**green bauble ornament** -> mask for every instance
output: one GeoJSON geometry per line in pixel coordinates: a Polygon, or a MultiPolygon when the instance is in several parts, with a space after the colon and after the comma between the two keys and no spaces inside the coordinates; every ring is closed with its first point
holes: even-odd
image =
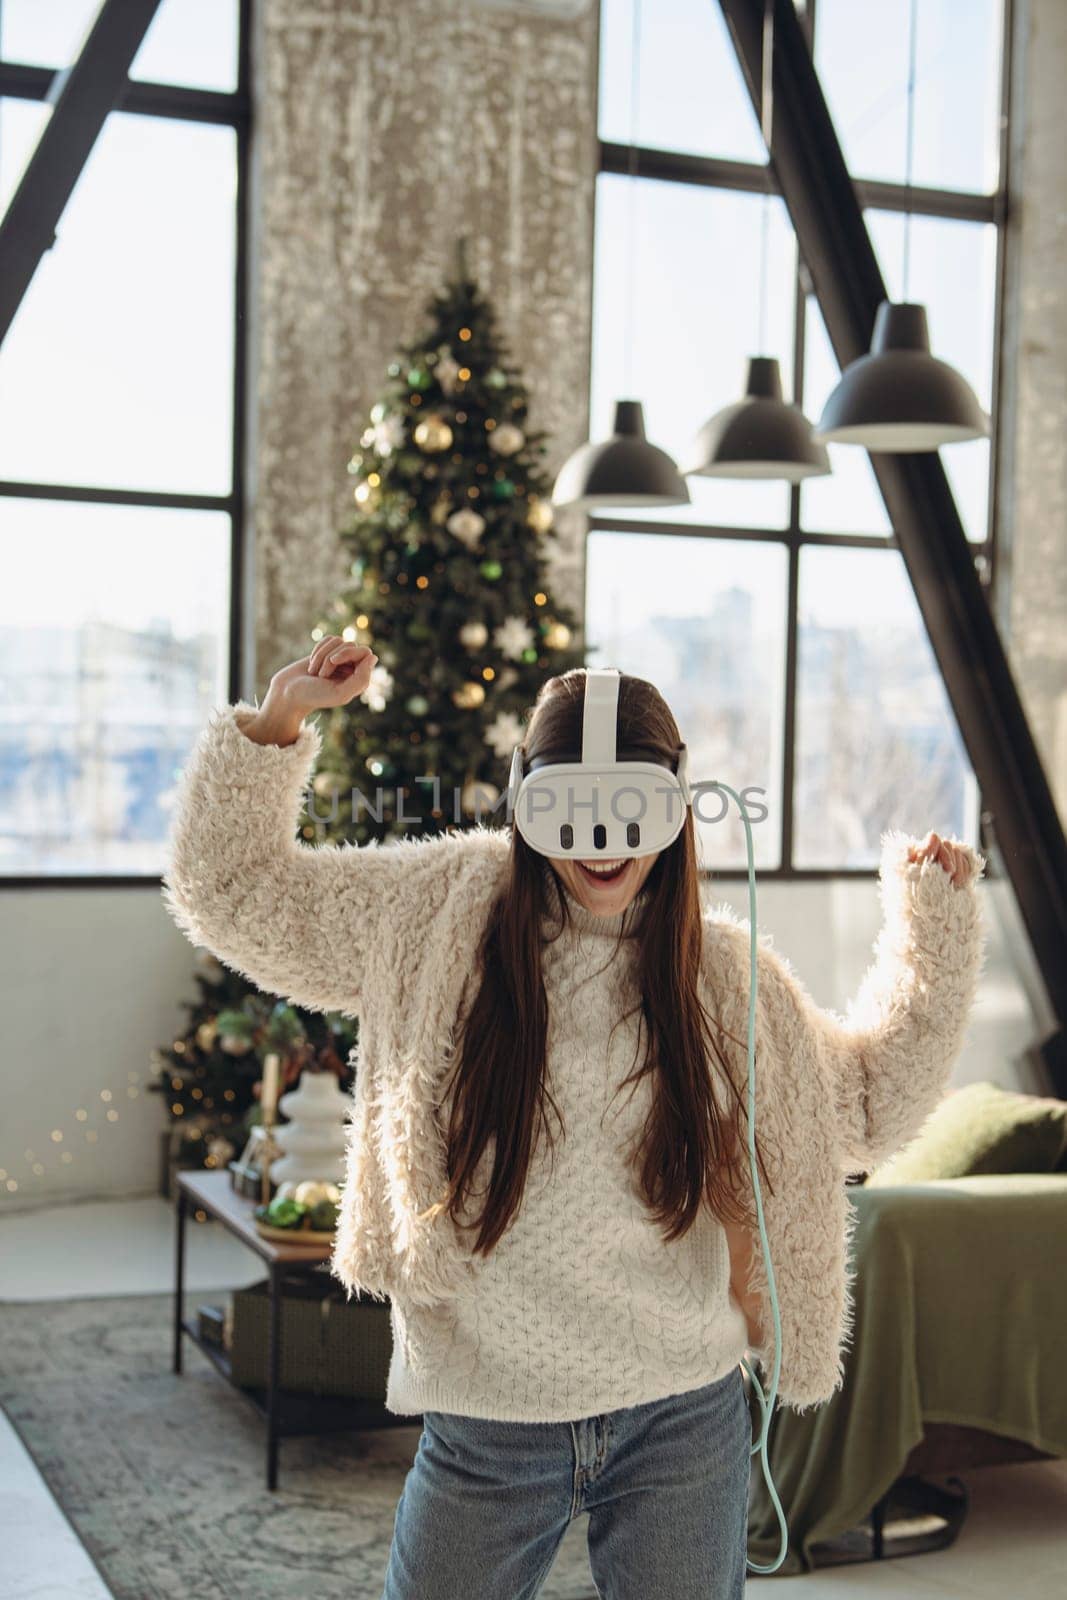
{"type": "Polygon", "coordinates": [[[530,647],[522,652],[522,659],[527,662],[532,664],[537,662],[538,656],[538,649],[530,647]]]}
{"type": "Polygon", "coordinates": [[[423,642],[429,640],[433,635],[431,630],[425,622],[418,620],[414,620],[407,627],[407,638],[417,642],[423,642]]]}
{"type": "Polygon", "coordinates": [[[515,493],[515,484],[507,478],[494,480],[491,491],[493,499],[503,501],[513,498],[515,493]]]}
{"type": "Polygon", "coordinates": [[[427,699],[419,693],[410,697],[406,703],[406,709],[414,716],[420,717],[425,716],[429,709],[429,703],[427,699]]]}
{"type": "Polygon", "coordinates": [[[412,366],[407,373],[407,381],[410,388],[421,391],[429,387],[431,381],[430,374],[420,367],[412,366]]]}
{"type": "Polygon", "coordinates": [[[497,581],[502,575],[503,569],[500,563],[495,560],[488,560],[480,564],[479,570],[482,576],[491,581],[497,581]]]}
{"type": "Polygon", "coordinates": [[[494,366],[486,375],[486,382],[488,386],[497,389],[501,389],[507,386],[508,380],[506,374],[498,368],[494,366]]]}

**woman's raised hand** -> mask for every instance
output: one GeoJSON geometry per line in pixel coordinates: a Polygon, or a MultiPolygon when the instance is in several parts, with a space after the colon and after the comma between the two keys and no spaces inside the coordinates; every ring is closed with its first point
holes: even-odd
{"type": "Polygon", "coordinates": [[[309,656],[287,666],[275,677],[282,679],[287,700],[303,714],[308,711],[345,705],[367,690],[378,657],[369,647],[346,641],[339,636],[331,635],[320,641],[309,656]]]}
{"type": "Polygon", "coordinates": [[[944,839],[931,830],[920,845],[909,845],[908,856],[909,861],[920,861],[924,859],[936,860],[950,876],[955,886],[960,887],[966,882],[970,874],[970,869],[966,855],[959,845],[944,839]]]}
{"type": "Polygon", "coordinates": [[[259,743],[293,744],[299,733],[302,720],[310,711],[343,706],[366,691],[379,657],[367,647],[346,641],[339,636],[331,635],[321,640],[310,654],[280,669],[272,677],[262,705],[255,716],[243,724],[244,732],[259,743]]]}

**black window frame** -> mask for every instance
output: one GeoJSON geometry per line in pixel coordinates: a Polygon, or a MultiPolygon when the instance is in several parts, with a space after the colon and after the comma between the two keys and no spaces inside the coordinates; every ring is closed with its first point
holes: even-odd
{"type": "MultiPolygon", "coordinates": [[[[803,546],[901,550],[895,531],[884,535],[828,532],[800,527],[800,485],[789,485],[789,516],[786,528],[745,527],[588,513],[583,538],[582,621],[588,617],[588,538],[594,532],[770,542],[786,546],[788,561],[782,743],[780,865],[759,868],[760,881],[876,880],[879,867],[798,867],[793,863],[795,786],[799,557],[803,546]]],[[[1009,148],[1014,0],[1002,0],[999,100],[1000,130],[997,188],[988,194],[851,178],[860,204],[865,209],[990,224],[996,227],[993,322],[992,416],[998,421],[1003,388],[1006,231],[1010,191],[1009,148]]],[[[602,140],[598,137],[598,173],[657,180],[778,197],[769,165],[602,140]]],[[[969,541],[991,604],[995,603],[997,568],[998,439],[995,425],[990,442],[989,488],[985,537],[969,541]]],[[[803,395],[807,299],[815,291],[798,248],[794,293],[793,394],[803,395]]],[[[799,15],[814,60],[817,0],[808,0],[799,15]]],[[[747,882],[747,867],[702,869],[704,879],[747,882]]],[[[980,841],[984,805],[981,785],[977,785],[976,821],[980,841]]],[[[597,51],[598,83],[602,60],[602,14],[598,13],[597,51]]]]}
{"type": "MultiPolygon", "coordinates": [[[[239,694],[244,637],[243,593],[245,576],[246,453],[249,431],[246,409],[248,392],[247,347],[248,268],[251,233],[252,48],[252,0],[238,0],[237,83],[233,91],[212,90],[130,79],[112,111],[230,127],[234,129],[236,166],[235,221],[232,474],[229,494],[218,495],[132,490],[0,479],[0,497],[223,512],[230,520],[230,597],[227,650],[227,695],[231,701],[239,694]]],[[[163,873],[53,873],[19,874],[1,873],[0,889],[84,888],[89,889],[144,887],[159,893],[163,873]]],[[[55,75],[54,69],[0,60],[0,99],[45,100],[55,75]]]]}

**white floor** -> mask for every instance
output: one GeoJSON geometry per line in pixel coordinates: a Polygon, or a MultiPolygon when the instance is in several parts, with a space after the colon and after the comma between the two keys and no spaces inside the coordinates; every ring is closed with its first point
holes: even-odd
{"type": "MultiPolygon", "coordinates": [[[[967,1476],[972,1506],[958,1541],[947,1551],[825,1571],[782,1581],[802,1600],[841,1600],[869,1596],[877,1600],[1003,1600],[1049,1600],[1067,1593],[1067,1460],[981,1470],[967,1476]]],[[[54,1208],[9,1216],[0,1223],[0,1300],[23,1301],[169,1291],[173,1283],[174,1218],[171,1206],[156,1196],[139,1199],[54,1208]]],[[[110,1600],[110,1594],[10,1425],[0,1412],[0,1594],[4,1600],[110,1600]]],[[[191,1292],[225,1291],[261,1277],[257,1259],[221,1228],[190,1226],[185,1282],[191,1292]]],[[[755,1594],[761,1581],[753,1579],[748,1588],[755,1594]]]]}

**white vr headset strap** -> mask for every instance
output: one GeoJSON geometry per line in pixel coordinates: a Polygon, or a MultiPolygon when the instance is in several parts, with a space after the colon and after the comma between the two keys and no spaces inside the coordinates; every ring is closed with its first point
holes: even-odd
{"type": "Polygon", "coordinates": [[[611,765],[616,761],[617,738],[617,718],[620,676],[617,669],[589,669],[586,674],[581,759],[583,765],[611,765]]]}

